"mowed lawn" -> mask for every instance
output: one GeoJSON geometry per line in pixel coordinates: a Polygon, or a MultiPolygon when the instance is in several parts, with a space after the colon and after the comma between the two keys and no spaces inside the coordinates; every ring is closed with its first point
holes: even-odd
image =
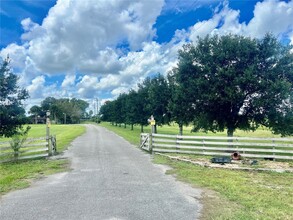
{"type": "MultiPolygon", "coordinates": [[[[240,171],[221,169],[203,167],[184,162],[175,161],[159,155],[154,155],[154,162],[156,163],[168,165],[174,169],[167,171],[167,174],[171,174],[175,175],[177,179],[189,183],[195,187],[199,187],[203,189],[201,201],[204,205],[202,213],[201,219],[229,219],[237,220],[268,219],[293,220],[293,173],[262,172],[252,171],[240,171]]],[[[136,146],[139,146],[140,126],[135,126],[132,132],[129,125],[127,128],[112,125],[108,123],[99,124],[115,132],[136,146]]],[[[278,137],[277,135],[273,135],[268,129],[259,129],[255,132],[250,132],[236,131],[234,136],[265,137],[278,137]]],[[[171,134],[178,134],[178,127],[174,125],[168,126],[158,127],[158,133],[171,134]]],[[[209,135],[226,136],[226,132],[216,133],[190,133],[191,127],[184,127],[184,135],[209,135]]],[[[147,133],[150,132],[150,128],[147,127],[143,130],[147,133]]],[[[293,163],[290,162],[290,163],[293,168],[293,163]]]]}
{"type": "MultiPolygon", "coordinates": [[[[65,159],[57,160],[38,159],[34,160],[29,160],[14,162],[4,163],[0,164],[0,196],[12,190],[17,189],[23,188],[29,186],[32,180],[40,178],[46,175],[67,170],[69,166],[69,161],[65,159]]],[[[75,138],[85,132],[85,127],[81,125],[51,125],[50,132],[52,135],[56,135],[57,143],[57,151],[60,153],[64,151],[75,138]]],[[[42,124],[43,125],[30,125],[31,129],[29,132],[29,137],[42,137],[46,136],[46,126],[42,124]]],[[[7,138],[0,138],[0,141],[5,141],[10,140],[7,138]]]]}
{"type": "MultiPolygon", "coordinates": [[[[111,124],[107,122],[103,122],[99,124],[99,125],[109,129],[120,135],[126,139],[126,140],[135,145],[138,145],[140,141],[141,127],[139,126],[134,126],[134,130],[129,130],[131,129],[130,125],[126,125],[126,129],[123,124],[121,126],[111,125],[111,124]]],[[[250,132],[238,130],[235,131],[234,136],[237,137],[265,137],[267,138],[280,137],[280,135],[275,135],[271,133],[268,129],[263,128],[259,128],[258,130],[254,132],[250,132]]],[[[226,132],[219,132],[215,133],[209,132],[210,133],[200,132],[191,132],[192,128],[191,126],[187,127],[188,126],[184,126],[183,129],[183,135],[196,136],[227,136],[226,132]]],[[[175,123],[171,125],[157,126],[157,132],[160,134],[175,134],[173,135],[179,134],[179,128],[175,123]]],[[[150,126],[144,126],[143,128],[143,132],[146,133],[150,133],[151,129],[150,126]]]]}

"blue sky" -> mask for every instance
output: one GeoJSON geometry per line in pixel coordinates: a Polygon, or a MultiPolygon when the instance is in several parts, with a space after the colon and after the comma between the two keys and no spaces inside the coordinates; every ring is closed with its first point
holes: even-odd
{"type": "Polygon", "coordinates": [[[283,42],[293,44],[293,1],[267,0],[262,1],[250,0],[131,0],[6,0],[0,0],[0,57],[4,58],[9,54],[13,71],[20,77],[19,84],[30,92],[30,98],[26,103],[27,109],[49,96],[86,99],[93,107],[93,100],[99,99],[100,104],[106,100],[115,98],[121,93],[133,88],[146,77],[156,73],[165,74],[177,64],[177,52],[185,43],[190,42],[196,43],[197,37],[216,34],[222,35],[230,33],[259,38],[270,32],[283,42]]]}

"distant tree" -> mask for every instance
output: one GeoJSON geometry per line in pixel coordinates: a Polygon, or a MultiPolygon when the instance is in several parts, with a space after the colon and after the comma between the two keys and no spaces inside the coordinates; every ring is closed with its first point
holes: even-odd
{"type": "Polygon", "coordinates": [[[89,113],[89,117],[92,117],[93,115],[93,110],[90,110],[89,113]]]}
{"type": "Polygon", "coordinates": [[[177,68],[173,68],[173,70],[168,73],[167,78],[169,86],[170,93],[170,97],[167,108],[171,116],[171,121],[173,121],[177,123],[179,127],[179,135],[183,135],[183,126],[188,124],[192,122],[193,118],[193,113],[194,109],[192,105],[189,104],[192,103],[192,97],[187,95],[188,93],[189,88],[181,85],[176,82],[176,78],[178,69],[177,68]]]}
{"type": "Polygon", "coordinates": [[[18,77],[12,72],[9,66],[9,57],[7,57],[1,65],[0,70],[0,136],[10,137],[15,134],[16,134],[18,129],[22,127],[22,125],[26,123],[25,111],[23,107],[23,101],[29,97],[28,92],[24,89],[20,88],[17,84],[18,77]]]}
{"type": "Polygon", "coordinates": [[[148,125],[148,119],[149,119],[151,115],[148,96],[148,91],[151,83],[151,79],[150,78],[146,78],[143,82],[144,83],[138,84],[138,86],[139,88],[137,92],[137,106],[139,109],[138,113],[136,117],[138,119],[137,122],[141,127],[141,132],[144,132],[144,126],[148,125]]]}
{"type": "Polygon", "coordinates": [[[113,121],[120,126],[121,126],[122,123],[126,123],[126,94],[120,94],[117,99],[113,101],[113,105],[112,108],[114,108],[110,111],[112,114],[113,121]]]}
{"type": "Polygon", "coordinates": [[[81,118],[85,117],[87,115],[86,110],[87,109],[89,105],[86,101],[79,99],[74,98],[70,99],[66,98],[57,99],[53,97],[46,97],[41,103],[41,109],[45,115],[46,111],[50,111],[51,112],[51,116],[56,122],[59,121],[63,121],[63,123],[75,123],[79,123],[81,118]]]}
{"type": "Polygon", "coordinates": [[[139,103],[140,103],[138,94],[136,91],[132,90],[131,89],[127,96],[126,103],[126,107],[127,111],[126,118],[127,123],[131,125],[131,130],[133,130],[134,123],[135,124],[139,124],[140,120],[140,113],[141,109],[139,107],[139,103]]]}
{"type": "MultiPolygon", "coordinates": [[[[222,131],[227,127],[227,135],[232,137],[236,128],[247,130],[254,130],[260,125],[264,125],[270,128],[275,132],[287,135],[293,133],[292,126],[288,126],[288,119],[292,120],[292,93],[293,55],[290,51],[291,47],[283,45],[270,35],[266,35],[263,39],[259,40],[236,35],[228,35],[226,36],[217,36],[200,38],[196,45],[188,44],[183,47],[179,52],[179,60],[178,67],[175,73],[176,82],[181,90],[178,94],[184,93],[188,98],[186,103],[182,106],[187,110],[191,109],[194,116],[194,124],[196,130],[201,129],[213,131],[222,131]]],[[[182,103],[177,103],[178,108],[182,103]]]]}
{"type": "MultiPolygon", "coordinates": [[[[148,91],[148,93],[147,100],[148,98],[147,107],[150,114],[154,116],[156,122],[157,123],[155,124],[160,126],[164,124],[168,124],[170,121],[170,116],[167,107],[168,107],[168,103],[171,97],[171,92],[168,85],[167,81],[162,75],[158,74],[158,75],[150,79],[149,84],[145,86],[148,91]]],[[[155,133],[156,131],[156,125],[155,127],[155,133]]]]}
{"type": "Polygon", "coordinates": [[[115,116],[114,101],[106,101],[101,107],[99,113],[100,117],[101,115],[101,120],[103,121],[107,121],[113,123],[115,122],[115,116]]]}
{"type": "Polygon", "coordinates": [[[40,106],[35,105],[31,107],[29,111],[29,114],[37,116],[41,116],[41,117],[45,116],[45,112],[43,110],[40,106]]]}

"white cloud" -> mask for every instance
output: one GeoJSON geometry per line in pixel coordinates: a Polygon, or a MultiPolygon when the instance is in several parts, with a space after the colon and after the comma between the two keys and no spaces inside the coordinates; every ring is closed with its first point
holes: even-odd
{"type": "Polygon", "coordinates": [[[89,98],[96,97],[96,96],[98,93],[97,86],[96,86],[98,82],[98,78],[96,76],[92,76],[87,75],[83,76],[80,82],[76,85],[78,89],[78,95],[79,95],[84,98],[89,98]]]}
{"type": "MultiPolygon", "coordinates": [[[[143,45],[142,51],[138,52],[130,52],[125,56],[121,57],[119,60],[123,65],[123,69],[117,74],[109,74],[102,77],[98,81],[94,76],[92,80],[97,84],[94,84],[95,89],[100,92],[110,92],[112,95],[117,96],[121,93],[129,91],[132,88],[137,88],[137,83],[142,81],[146,77],[152,74],[158,74],[156,73],[166,74],[174,66],[177,61],[177,46],[172,44],[168,45],[161,45],[155,42],[150,42],[143,45]]],[[[84,86],[82,86],[82,92],[89,90],[89,87],[85,88],[87,84],[89,85],[94,83],[79,83],[84,86]]]]}
{"type": "Polygon", "coordinates": [[[108,47],[116,48],[120,43],[128,43],[133,50],[141,48],[143,42],[151,40],[155,33],[152,27],[163,6],[163,0],[149,1],[116,1],[102,0],[96,1],[88,0],[80,1],[58,0],[55,6],[51,8],[47,16],[44,20],[40,28],[33,28],[34,26],[30,20],[23,21],[23,27],[29,31],[25,34],[26,38],[37,35],[37,37],[30,40],[29,54],[42,71],[50,73],[58,73],[64,71],[71,71],[78,68],[82,71],[105,72],[114,71],[119,69],[119,64],[114,62],[113,66],[109,63],[106,67],[100,62],[108,58],[113,59],[118,57],[114,50],[108,47]]]}
{"type": "Polygon", "coordinates": [[[274,0],[265,0],[265,1],[257,3],[254,10],[254,16],[247,24],[238,22],[241,15],[240,11],[229,8],[228,2],[224,2],[223,8],[212,17],[211,19],[203,21],[197,22],[194,26],[190,28],[189,33],[189,39],[196,43],[197,37],[204,37],[208,34],[217,34],[222,35],[231,33],[234,34],[240,34],[253,37],[261,38],[267,33],[272,33],[278,37],[288,37],[288,34],[293,31],[293,0],[287,3],[282,1],[274,0]]]}
{"type": "Polygon", "coordinates": [[[270,32],[277,36],[284,35],[288,34],[288,31],[293,31],[293,1],[290,1],[287,3],[283,1],[273,0],[269,0],[257,3],[254,10],[254,17],[247,26],[246,32],[255,37],[262,37],[265,33],[270,32]]]}
{"type": "Polygon", "coordinates": [[[72,86],[76,85],[75,84],[76,76],[74,75],[66,75],[64,80],[63,81],[61,85],[62,88],[66,88],[72,86]]]}
{"type": "Polygon", "coordinates": [[[83,72],[97,73],[101,74],[114,73],[118,73],[121,69],[122,65],[119,61],[119,57],[117,53],[111,48],[107,47],[105,50],[101,50],[91,56],[90,54],[82,55],[81,61],[79,65],[79,69],[83,70],[83,72]]]}
{"type": "Polygon", "coordinates": [[[24,28],[25,33],[23,35],[22,33],[21,39],[25,41],[28,41],[36,38],[41,37],[45,34],[45,30],[38,24],[33,22],[30,18],[27,18],[23,20],[22,19],[21,23],[23,30],[24,28]]]}
{"type": "Polygon", "coordinates": [[[121,94],[126,93],[130,90],[129,89],[128,87],[118,87],[114,89],[111,91],[111,94],[115,97],[119,96],[121,94]]]}
{"type": "MultiPolygon", "coordinates": [[[[208,34],[225,34],[230,33],[256,37],[261,37],[269,31],[281,38],[286,37],[293,43],[293,19],[292,15],[293,1],[265,0],[256,4],[253,18],[246,23],[240,23],[241,11],[231,9],[226,1],[216,10],[210,19],[197,22],[192,26],[186,29],[176,31],[171,41],[165,44],[160,44],[153,41],[156,31],[153,26],[161,12],[164,3],[163,0],[142,1],[131,1],[101,0],[97,1],[87,0],[80,1],[72,0],[58,0],[41,24],[34,23],[30,18],[24,19],[21,23],[25,32],[22,36],[23,45],[11,44],[0,51],[0,57],[5,58],[8,52],[12,60],[11,64],[17,71],[22,86],[26,86],[31,96],[31,103],[48,96],[62,97],[95,98],[105,94],[115,96],[132,88],[137,88],[137,83],[142,81],[146,76],[157,73],[166,74],[177,62],[177,53],[184,43],[191,41],[196,41],[198,36],[203,37],[208,34]],[[61,86],[57,88],[57,83],[47,81],[54,73],[62,76],[61,86]],[[121,45],[130,45],[126,50],[120,49],[121,45]],[[77,73],[79,77],[71,73],[77,73]]],[[[169,10],[187,10],[191,3],[186,1],[180,1],[169,8],[165,5],[165,13],[169,10]]],[[[200,0],[195,7],[206,3],[200,0]]],[[[210,0],[214,3],[218,0],[210,0]]]]}
{"type": "Polygon", "coordinates": [[[27,86],[27,91],[29,92],[30,98],[29,100],[31,100],[49,97],[51,96],[54,97],[60,97],[61,96],[63,91],[58,89],[56,84],[46,85],[46,80],[45,76],[41,75],[36,77],[35,77],[31,82],[29,86],[27,86]]]}
{"type": "Polygon", "coordinates": [[[30,98],[37,98],[42,97],[44,87],[45,83],[45,77],[43,76],[40,76],[36,77],[36,78],[32,80],[31,85],[28,86],[27,89],[30,95],[30,98]]]}
{"type": "Polygon", "coordinates": [[[0,51],[0,56],[4,59],[9,55],[11,62],[11,66],[18,69],[23,68],[25,67],[25,63],[27,54],[26,48],[24,46],[20,46],[14,43],[13,43],[4,48],[0,51]]]}

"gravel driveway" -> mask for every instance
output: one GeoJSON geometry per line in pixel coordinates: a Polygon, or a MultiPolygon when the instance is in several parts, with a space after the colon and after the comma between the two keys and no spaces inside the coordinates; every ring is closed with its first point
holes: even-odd
{"type": "Polygon", "coordinates": [[[166,167],[152,164],[150,155],[136,148],[120,137],[104,128],[93,125],[86,125],[87,132],[73,141],[70,148],[65,154],[72,162],[72,170],[65,173],[56,174],[35,183],[29,188],[12,192],[2,197],[0,204],[0,220],[11,220],[56,219],[60,220],[67,219],[102,219],[127,219],[140,220],[144,219],[157,220],[164,219],[169,220],[198,219],[201,206],[197,198],[200,198],[201,191],[176,181],[173,177],[164,174],[166,167]]]}

